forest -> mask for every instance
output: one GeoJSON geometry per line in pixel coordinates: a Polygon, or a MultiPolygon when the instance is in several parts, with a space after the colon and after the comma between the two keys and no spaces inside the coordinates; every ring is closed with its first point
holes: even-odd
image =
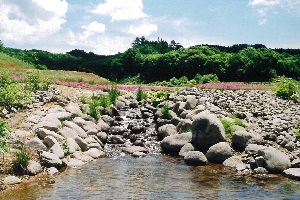
{"type": "Polygon", "coordinates": [[[132,43],[131,47],[124,52],[113,55],[98,55],[91,52],[87,52],[77,49],[61,54],[57,54],[35,49],[29,50],[23,50],[6,47],[0,40],[0,51],[11,56],[32,64],[38,69],[47,70],[47,69],[64,70],[91,72],[115,82],[121,82],[125,80],[133,79],[137,82],[142,83],[150,83],[158,81],[170,80],[174,77],[179,78],[184,76],[190,79],[194,78],[196,74],[204,75],[209,74],[215,74],[220,81],[233,82],[265,82],[270,81],[278,76],[285,76],[300,81],[300,49],[271,49],[261,44],[250,45],[246,44],[240,44],[227,47],[216,45],[197,45],[185,48],[174,40],[168,42],[160,38],[155,41],[148,40],[144,37],[137,37],[132,43]]]}

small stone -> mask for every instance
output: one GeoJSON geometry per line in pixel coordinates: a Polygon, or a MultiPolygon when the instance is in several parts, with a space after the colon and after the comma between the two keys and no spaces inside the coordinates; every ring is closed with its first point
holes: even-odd
{"type": "Polygon", "coordinates": [[[7,176],[9,177],[5,177],[3,180],[3,184],[6,185],[10,185],[19,184],[23,181],[21,179],[15,176],[7,176]]]}

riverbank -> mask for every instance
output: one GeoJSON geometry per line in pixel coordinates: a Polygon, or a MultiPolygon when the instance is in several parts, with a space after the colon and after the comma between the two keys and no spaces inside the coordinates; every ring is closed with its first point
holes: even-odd
{"type": "MultiPolygon", "coordinates": [[[[152,105],[151,100],[137,101],[135,93],[129,92],[123,93],[113,107],[97,121],[83,112],[88,106],[79,100],[84,96],[89,97],[99,94],[107,94],[101,91],[93,91],[62,86],[57,86],[55,90],[36,93],[36,99],[40,100],[29,109],[22,112],[10,113],[6,115],[12,138],[21,142],[32,155],[32,165],[26,166],[31,175],[43,173],[49,177],[66,167],[79,167],[90,161],[104,157],[115,157],[126,154],[131,154],[136,157],[142,157],[149,153],[161,153],[161,148],[165,154],[180,155],[187,164],[198,165],[205,165],[209,163],[222,163],[227,159],[234,157],[234,162],[227,161],[225,165],[244,176],[254,176],[264,179],[268,179],[268,173],[281,173],[291,167],[297,170],[300,164],[299,158],[300,154],[298,149],[300,145],[295,136],[296,127],[299,123],[299,104],[277,98],[272,92],[266,91],[238,90],[199,90],[195,88],[184,88],[169,95],[168,99],[156,106],[152,105]],[[204,134],[218,136],[219,140],[205,139],[195,139],[197,133],[203,134],[203,129],[207,130],[204,134]],[[225,120],[233,130],[231,134],[226,134],[223,126],[225,120]],[[278,154],[285,163],[279,163],[282,168],[276,170],[269,166],[278,165],[278,154]],[[165,104],[168,108],[168,114],[166,118],[161,111],[165,104]],[[209,121],[206,127],[201,127],[201,120],[209,121]],[[210,131],[210,125],[216,125],[214,131],[210,131]],[[242,123],[235,123],[237,119],[242,123]],[[184,135],[184,139],[177,138],[184,135]],[[218,147],[219,142],[222,146],[218,147]],[[274,165],[273,160],[277,161],[274,165]]],[[[21,181],[25,181],[27,176],[21,176],[21,181]]],[[[9,188],[8,184],[2,185],[9,188]]]]}

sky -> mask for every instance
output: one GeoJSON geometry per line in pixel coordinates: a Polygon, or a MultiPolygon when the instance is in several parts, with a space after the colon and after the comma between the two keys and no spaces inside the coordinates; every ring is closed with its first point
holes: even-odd
{"type": "Polygon", "coordinates": [[[0,0],[0,39],[4,44],[4,46],[22,49],[39,49],[55,53],[64,53],[76,49],[103,55],[109,55],[124,51],[131,47],[131,43],[138,37],[144,36],[151,41],[160,38],[169,42],[173,39],[185,47],[201,44],[211,44],[229,46],[236,44],[263,44],[270,48],[300,48],[300,0],[0,0]]]}

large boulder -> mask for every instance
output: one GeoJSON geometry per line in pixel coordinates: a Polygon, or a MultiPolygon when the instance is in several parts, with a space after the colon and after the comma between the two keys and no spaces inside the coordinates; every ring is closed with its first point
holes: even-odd
{"type": "Polygon", "coordinates": [[[82,138],[86,138],[88,137],[86,132],[79,126],[73,122],[71,121],[65,121],[64,120],[63,125],[73,130],[75,131],[73,132],[76,132],[78,136],[82,138]]]}
{"type": "Polygon", "coordinates": [[[300,168],[291,168],[287,169],[283,171],[284,175],[292,179],[296,180],[300,180],[300,168]]]}
{"type": "Polygon", "coordinates": [[[264,166],[269,172],[274,173],[281,173],[285,170],[291,167],[291,163],[288,155],[287,155],[279,150],[272,147],[267,147],[269,148],[262,149],[258,151],[258,155],[263,157],[265,161],[265,165],[264,166]]]}
{"type": "Polygon", "coordinates": [[[37,151],[41,150],[46,151],[47,149],[47,148],[39,138],[32,138],[32,139],[26,142],[25,143],[25,147],[30,150],[35,150],[37,151]]]}
{"type": "Polygon", "coordinates": [[[209,111],[205,111],[200,113],[193,117],[192,130],[192,142],[200,151],[205,152],[213,145],[225,141],[225,130],[221,122],[217,117],[216,115],[212,114],[209,113],[209,111]]]}
{"type": "Polygon", "coordinates": [[[43,151],[41,155],[40,156],[41,165],[46,167],[50,167],[61,168],[63,165],[62,159],[61,161],[58,156],[52,153],[43,151]]]}
{"type": "Polygon", "coordinates": [[[81,110],[79,105],[76,103],[70,102],[72,103],[70,103],[65,107],[66,111],[70,112],[71,113],[71,117],[81,117],[83,114],[81,110]]]}
{"type": "Polygon", "coordinates": [[[242,162],[242,157],[240,156],[233,156],[231,157],[226,159],[223,163],[223,165],[227,168],[236,170],[234,169],[236,169],[238,165],[244,165],[243,160],[242,162]]]}
{"type": "Polygon", "coordinates": [[[206,156],[209,161],[209,162],[216,163],[223,163],[226,159],[230,158],[233,154],[233,150],[231,148],[228,143],[224,142],[221,142],[214,145],[209,148],[206,154],[206,156]]]}
{"type": "Polygon", "coordinates": [[[194,146],[190,143],[186,143],[181,149],[179,153],[179,157],[180,156],[184,157],[186,154],[187,153],[190,151],[195,151],[195,150],[194,146]]]}
{"type": "Polygon", "coordinates": [[[27,170],[30,176],[31,175],[35,175],[41,172],[42,171],[42,167],[40,163],[33,160],[29,160],[29,161],[26,168],[27,168],[27,170]]]}
{"type": "Polygon", "coordinates": [[[178,131],[176,130],[176,126],[175,126],[172,124],[167,124],[165,125],[164,125],[158,128],[158,136],[161,140],[162,139],[168,136],[178,134],[178,131]]]}
{"type": "Polygon", "coordinates": [[[252,143],[259,143],[261,140],[260,136],[256,133],[251,133],[244,130],[241,130],[234,132],[232,136],[232,146],[235,150],[240,152],[244,151],[247,145],[247,144],[252,143]]]}
{"type": "Polygon", "coordinates": [[[178,155],[182,147],[186,144],[191,142],[192,138],[192,133],[185,133],[183,134],[178,134],[169,136],[163,139],[161,143],[161,147],[164,152],[168,154],[174,155],[178,155]]]}
{"type": "Polygon", "coordinates": [[[192,109],[194,109],[196,107],[197,103],[197,99],[195,95],[187,95],[186,104],[185,103],[185,108],[189,110],[192,109]]]}
{"type": "Polygon", "coordinates": [[[185,160],[186,164],[196,166],[202,166],[207,164],[208,163],[207,159],[203,153],[199,151],[189,151],[189,152],[185,154],[184,158],[184,162],[185,160]]]}

